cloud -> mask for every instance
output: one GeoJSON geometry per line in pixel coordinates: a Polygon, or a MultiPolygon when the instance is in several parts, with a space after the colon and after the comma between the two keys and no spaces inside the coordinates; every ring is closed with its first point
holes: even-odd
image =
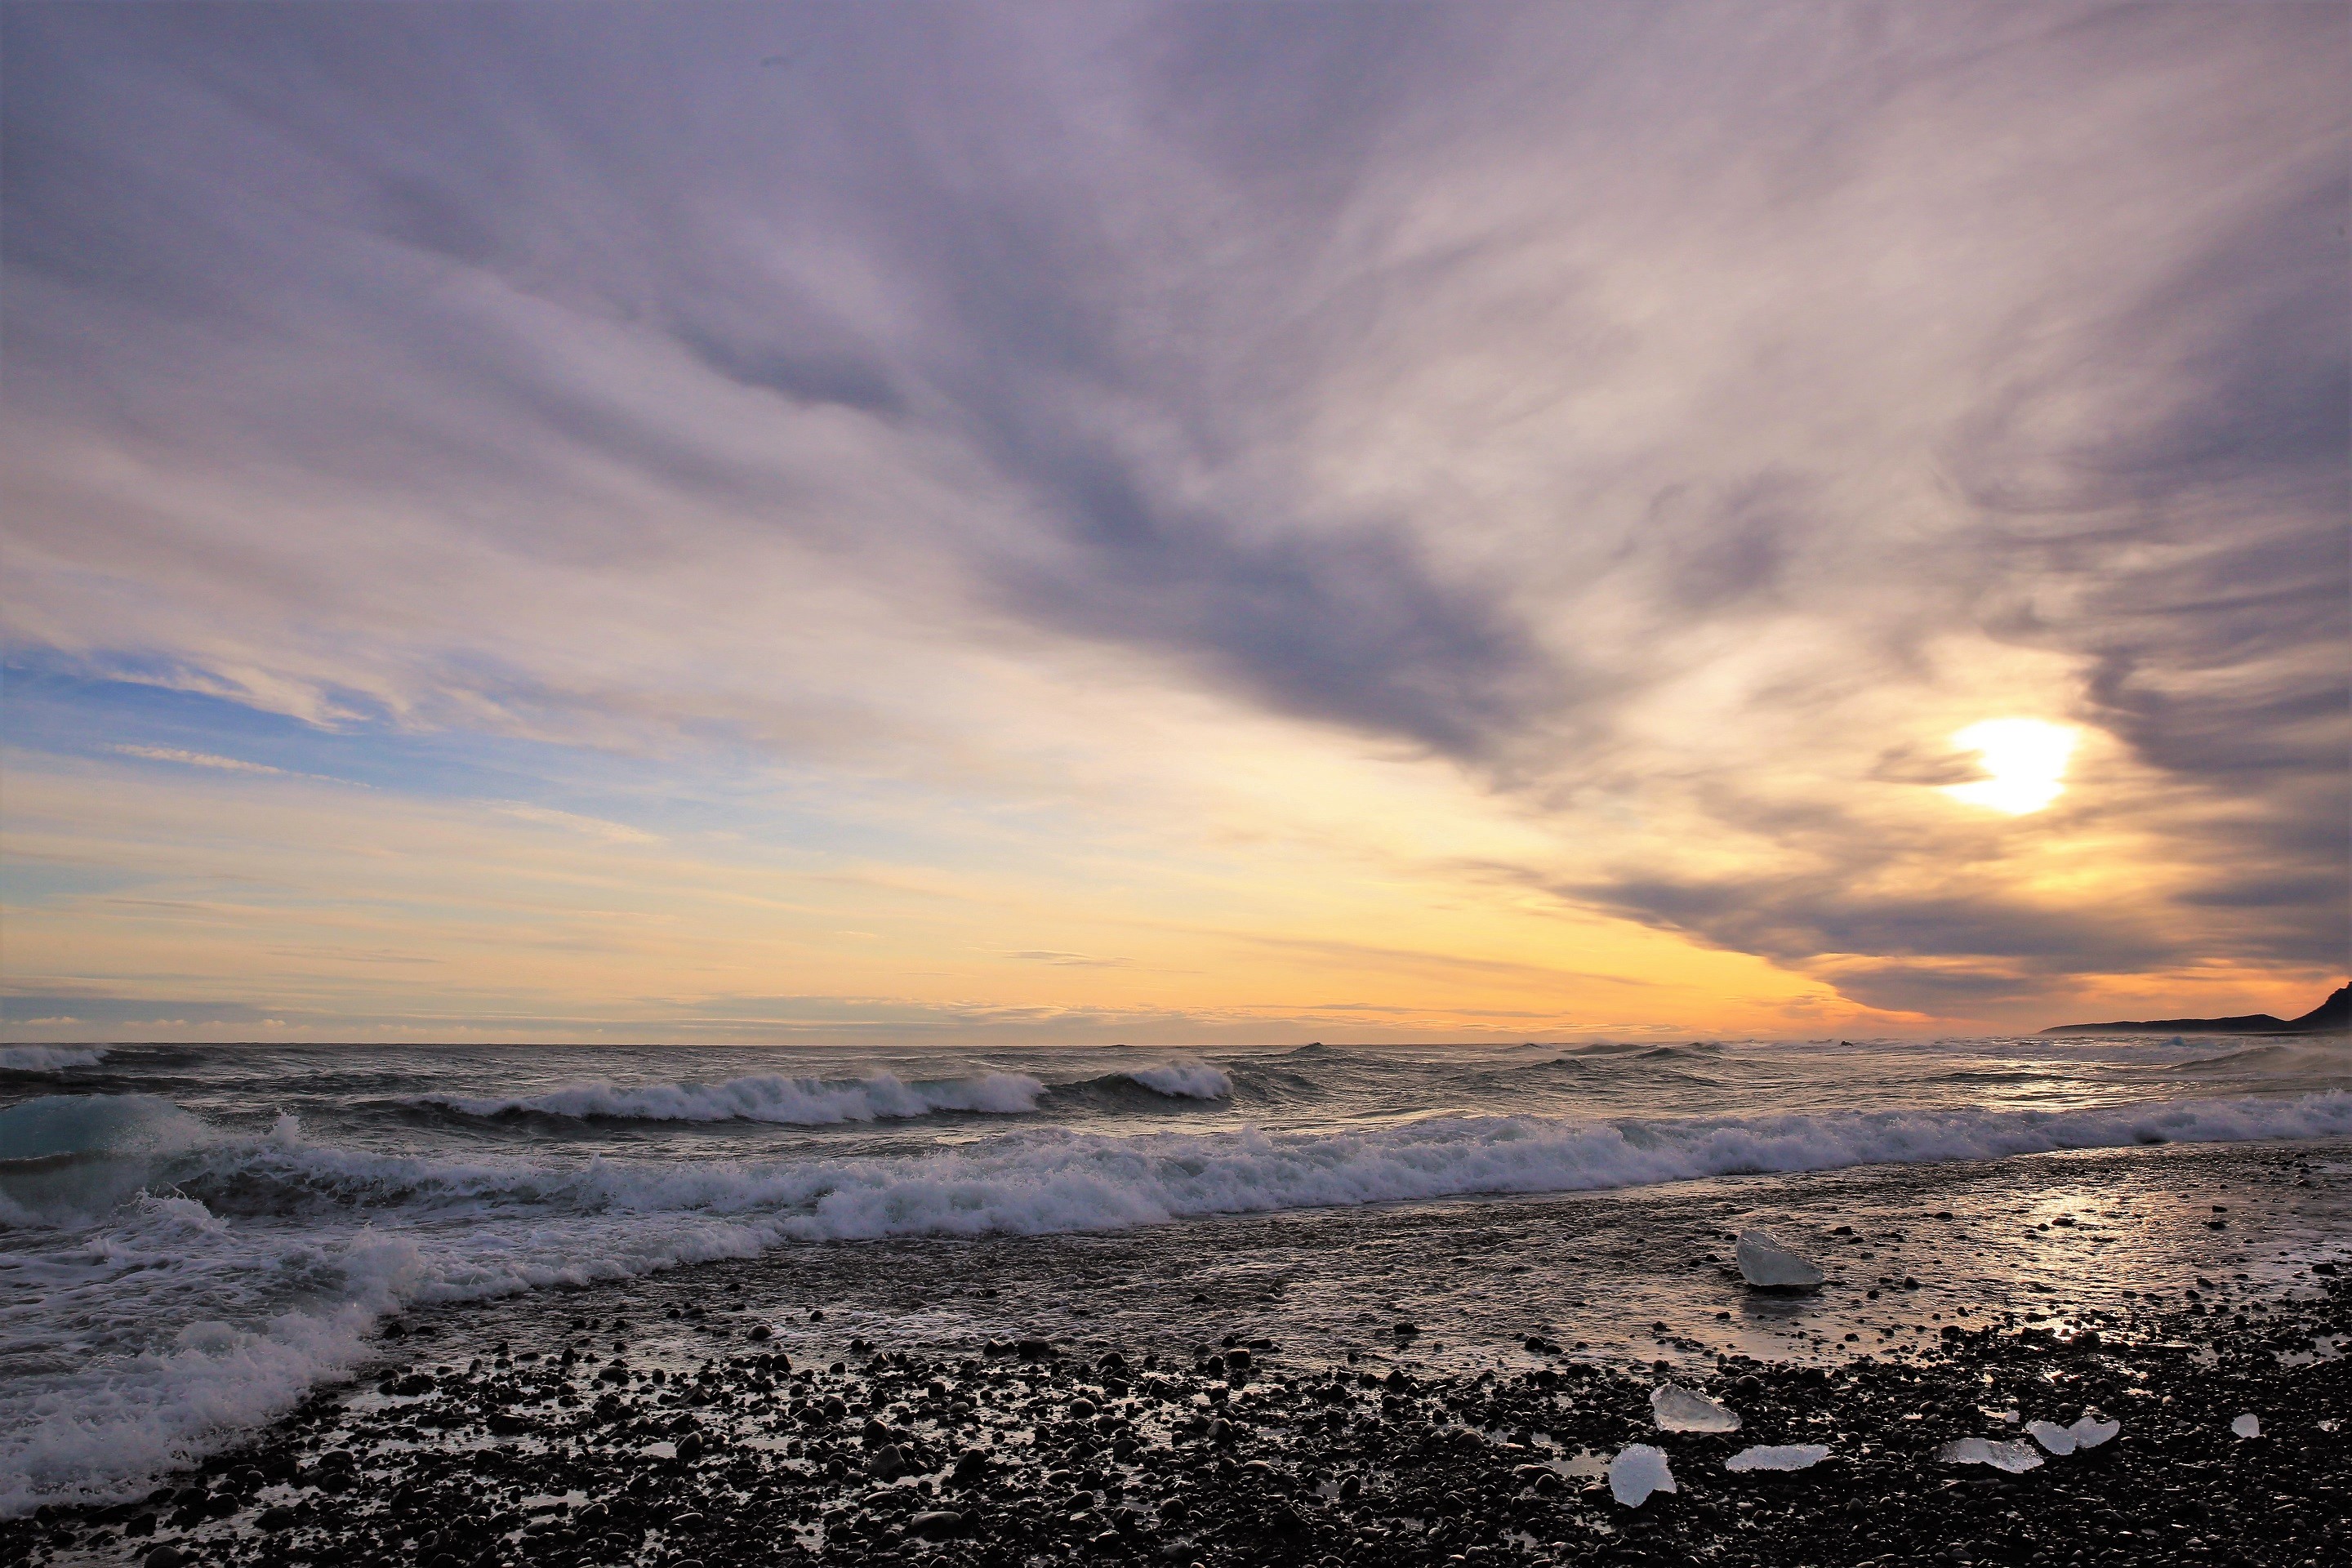
{"type": "Polygon", "coordinates": [[[127,743],[110,744],[106,749],[117,754],[146,760],[236,773],[331,783],[362,789],[373,787],[363,783],[316,773],[293,771],[236,758],[175,747],[127,743]]]}
{"type": "Polygon", "coordinates": [[[288,777],[285,770],[237,759],[175,748],[131,744],[116,744],[110,749],[121,754],[225,771],[288,777]]]}
{"type": "MultiPolygon", "coordinates": [[[[835,804],[919,780],[950,821],[1019,815],[1039,800],[1138,832],[1179,861],[1185,808],[1150,790],[1052,783],[1246,769],[1248,752],[1444,771],[1483,796],[1426,837],[1517,837],[1499,886],[1818,974],[1874,1005],[1955,1006],[2084,974],[2312,961],[2346,934],[2347,560],[2345,17],[2326,7],[1945,7],[1928,11],[1369,7],[1107,5],[989,17],[919,4],[887,11],[604,10],[557,30],[529,12],[18,7],[7,14],[10,636],[46,656],[391,740],[430,733],[649,758],[698,778],[776,768],[835,804]],[[1933,793],[1971,776],[1950,735],[1997,717],[2084,725],[2094,756],[2051,814],[1999,832],[1933,793]]],[[[536,806],[496,809],[619,843],[642,831],[536,806]]],[[[120,742],[127,754],[223,771],[228,753],[120,742]]]]}
{"type": "Polygon", "coordinates": [[[551,826],[609,843],[646,845],[661,843],[659,837],[627,825],[521,802],[501,802],[496,807],[502,815],[539,825],[551,826]]]}

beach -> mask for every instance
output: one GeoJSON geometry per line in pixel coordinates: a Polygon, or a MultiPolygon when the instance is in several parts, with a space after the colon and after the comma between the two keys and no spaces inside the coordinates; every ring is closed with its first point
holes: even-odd
{"type": "Polygon", "coordinates": [[[360,1375],[134,1501],[46,1509],[5,1526],[10,1562],[561,1563],[1188,1562],[2325,1563],[2342,1549],[2352,1332],[2352,1145],[2331,1142],[2137,1148],[1801,1175],[1728,1176],[1649,1188],[1233,1216],[1100,1235],[856,1240],[800,1247],[624,1281],[412,1310],[386,1322],[360,1375]],[[1811,1293],[1752,1289],[1731,1263],[1733,1229],[1762,1220],[1828,1275],[1811,1293]],[[1612,1491],[1610,1463],[1636,1444],[1657,1448],[1676,1485],[1630,1506],[1612,1491]],[[1737,1431],[1665,1430],[1652,1397],[1665,1386],[1708,1396],[1739,1419],[1737,1431]],[[1727,1470],[1744,1448],[1826,1450],[1799,1470],[1727,1470]],[[2086,1417],[2105,1439],[2054,1453],[2086,1417]]]}

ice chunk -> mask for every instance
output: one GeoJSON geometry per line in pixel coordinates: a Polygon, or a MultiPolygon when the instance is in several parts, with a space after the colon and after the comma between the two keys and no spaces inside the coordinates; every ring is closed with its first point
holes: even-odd
{"type": "Polygon", "coordinates": [[[1608,1479],[1612,1495],[1620,1504],[1637,1509],[1654,1492],[1678,1492],[1664,1453],[1654,1446],[1636,1444],[1621,1450],[1609,1465],[1608,1479]]]}
{"type": "Polygon", "coordinates": [[[1717,1401],[1702,1394],[1668,1383],[1654,1389],[1649,1398],[1657,1426],[1664,1431],[1719,1433],[1737,1431],[1742,1425],[1741,1417],[1717,1401]]]}
{"type": "Polygon", "coordinates": [[[2255,1438],[2261,1436],[2261,1425],[2257,1415],[2250,1413],[2237,1415],[2231,1424],[2231,1431],[2239,1438],[2255,1438]]]}
{"type": "Polygon", "coordinates": [[[1793,1471],[1808,1468],[1826,1458],[1831,1451],[1827,1446],[1801,1444],[1783,1446],[1755,1446],[1745,1448],[1726,1461],[1726,1469],[1738,1473],[1756,1471],[1793,1471]]]}
{"type": "Polygon", "coordinates": [[[1946,1444],[1937,1452],[1937,1458],[1944,1463],[1988,1465],[2009,1473],[2021,1473],[2041,1466],[2042,1459],[2031,1444],[2021,1441],[1993,1441],[1974,1437],[1966,1437],[1946,1444]]]}
{"type": "Polygon", "coordinates": [[[1769,1233],[1759,1228],[1739,1232],[1734,1255],[1741,1275],[1749,1286],[1763,1289],[1809,1289],[1822,1285],[1824,1274],[1805,1258],[1780,1246],[1769,1233]]]}
{"type": "Polygon", "coordinates": [[[2025,1430],[2046,1450],[2054,1457],[2073,1454],[2077,1445],[2075,1436],[2070,1429],[2048,1421],[2038,1419],[2026,1424],[2025,1430]]]}
{"type": "Polygon", "coordinates": [[[2103,1420],[2086,1410],[2075,1422],[2064,1427],[2045,1420],[2035,1420],[2026,1425],[2026,1430],[2042,1447],[2054,1456],[2065,1456],[2081,1449],[2095,1447],[2115,1437],[2120,1431],[2119,1422],[2103,1420]]]}
{"type": "Polygon", "coordinates": [[[2102,1420],[2087,1411],[2068,1428],[2078,1449],[2085,1449],[2096,1447],[2116,1436],[2120,1431],[2120,1422],[2114,1420],[2102,1420]]]}

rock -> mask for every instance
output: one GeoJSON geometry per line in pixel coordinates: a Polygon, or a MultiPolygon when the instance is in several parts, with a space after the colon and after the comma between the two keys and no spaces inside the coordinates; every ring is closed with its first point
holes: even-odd
{"type": "Polygon", "coordinates": [[[142,1568],[180,1568],[194,1560],[177,1545],[166,1542],[156,1546],[149,1551],[142,1560],[142,1568]]]}
{"type": "Polygon", "coordinates": [[[1668,1382],[1653,1390],[1650,1399],[1655,1423],[1663,1431],[1723,1433],[1738,1430],[1742,1425],[1741,1416],[1707,1396],[1668,1382]]]}
{"type": "Polygon", "coordinates": [[[676,1440],[675,1450],[677,1458],[681,1461],[690,1463],[699,1458],[705,1451],[706,1444],[700,1432],[689,1431],[676,1440]]]}
{"type": "Polygon", "coordinates": [[[1753,1446],[1743,1449],[1726,1461],[1726,1469],[1735,1473],[1763,1471],[1788,1472],[1809,1468],[1828,1458],[1831,1452],[1829,1447],[1819,1445],[1788,1445],[1784,1446],[1753,1446]]]}
{"type": "Polygon", "coordinates": [[[1756,1289],[1802,1290],[1819,1288],[1825,1278],[1822,1271],[1809,1261],[1778,1243],[1769,1233],[1758,1227],[1739,1232],[1734,1256],[1745,1283],[1756,1289]]]}
{"type": "Polygon", "coordinates": [[[1018,1341],[1015,1349],[1018,1355],[1023,1361],[1036,1362],[1050,1359],[1054,1353],[1053,1344],[1049,1340],[1031,1338],[1018,1341]]]}
{"type": "Polygon", "coordinates": [[[982,1450],[967,1448],[958,1457],[951,1474],[951,1480],[956,1484],[968,1486],[976,1484],[985,1479],[990,1468],[990,1459],[982,1450]]]}
{"type": "Polygon", "coordinates": [[[2242,1439],[2258,1438],[2261,1435],[2261,1424],[2258,1416],[2250,1413],[2238,1415],[2231,1421],[2230,1429],[2234,1436],[2242,1439]]]}
{"type": "Polygon", "coordinates": [[[885,1444],[870,1457],[867,1466],[868,1473],[877,1479],[886,1482],[895,1479],[909,1471],[909,1467],[901,1449],[896,1444],[885,1444]]]}
{"type": "Polygon", "coordinates": [[[932,1510],[915,1513],[905,1522],[908,1532],[928,1539],[943,1539],[958,1533],[963,1526],[963,1516],[955,1510],[932,1510]]]}
{"type": "Polygon", "coordinates": [[[1631,1508],[1640,1508],[1654,1492],[1675,1493],[1679,1491],[1664,1452],[1654,1446],[1636,1444],[1621,1450],[1612,1461],[1607,1471],[1609,1488],[1617,1503],[1631,1508]]]}

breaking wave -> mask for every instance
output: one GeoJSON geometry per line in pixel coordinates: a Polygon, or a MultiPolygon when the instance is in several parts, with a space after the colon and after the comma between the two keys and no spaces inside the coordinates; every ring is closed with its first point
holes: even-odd
{"type": "Polygon", "coordinates": [[[108,1054],[105,1047],[83,1047],[33,1046],[0,1047],[0,1071],[30,1072],[50,1072],[98,1065],[108,1054]]]}
{"type": "Polygon", "coordinates": [[[1230,1099],[1234,1086],[1227,1073],[1197,1059],[1180,1059],[1158,1066],[1131,1069],[1118,1075],[1165,1097],[1207,1100],[1230,1099]]]}

